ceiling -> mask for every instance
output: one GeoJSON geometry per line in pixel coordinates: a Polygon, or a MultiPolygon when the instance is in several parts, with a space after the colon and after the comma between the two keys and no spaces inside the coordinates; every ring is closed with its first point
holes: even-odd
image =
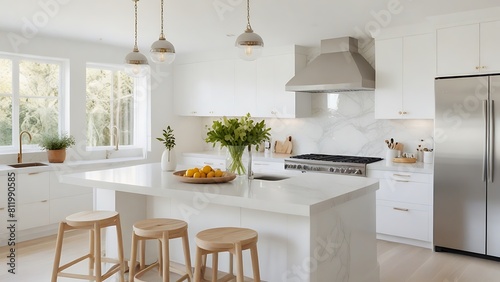
{"type": "MultiPolygon", "coordinates": [[[[428,17],[444,14],[496,7],[500,6],[497,0],[335,0],[250,0],[251,27],[264,39],[266,46],[280,46],[295,44],[307,46],[318,46],[321,39],[345,36],[361,37],[369,35],[370,24],[376,23],[392,27],[423,22],[428,17]],[[389,14],[388,5],[396,5],[396,13],[389,14]],[[381,15],[390,15],[390,19],[381,15]]],[[[133,30],[134,26],[133,1],[129,0],[30,0],[10,1],[2,0],[7,8],[0,9],[0,30],[16,32],[21,35],[28,32],[30,36],[38,35],[76,39],[133,48],[133,30]]],[[[246,28],[246,0],[165,0],[165,34],[167,39],[173,43],[178,53],[217,49],[233,46],[235,38],[246,28]]],[[[143,53],[147,51],[151,43],[158,39],[160,24],[160,0],[139,0],[138,5],[139,47],[143,53]]]]}

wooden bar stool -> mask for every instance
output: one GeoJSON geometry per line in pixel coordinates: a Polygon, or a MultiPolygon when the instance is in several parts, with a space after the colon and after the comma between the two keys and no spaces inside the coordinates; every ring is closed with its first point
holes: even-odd
{"type": "Polygon", "coordinates": [[[164,282],[171,281],[169,275],[171,271],[182,276],[177,281],[187,280],[191,282],[192,276],[192,271],[187,228],[187,223],[181,220],[161,218],[154,219],[148,219],[137,222],[133,225],[132,242],[129,277],[130,282],[138,281],[143,274],[157,266],[159,273],[162,277],[164,282]],[[170,264],[169,247],[169,239],[182,238],[183,247],[185,259],[185,270],[170,264]],[[145,267],[145,240],[154,239],[159,240],[159,244],[160,252],[158,261],[150,266],[145,267]],[[140,269],[135,275],[135,266],[137,255],[137,248],[140,240],[140,269]]]}
{"type": "Polygon", "coordinates": [[[208,229],[198,233],[195,239],[197,245],[194,282],[207,281],[203,278],[206,266],[206,255],[212,254],[212,282],[219,281],[229,281],[235,278],[233,271],[233,254],[236,258],[237,272],[236,276],[237,282],[244,282],[243,270],[242,251],[250,248],[252,263],[254,282],[260,282],[260,277],[257,248],[258,233],[252,229],[231,227],[223,227],[221,228],[208,229]],[[218,252],[230,252],[230,262],[229,273],[217,281],[218,265],[218,252]]]}
{"type": "Polygon", "coordinates": [[[124,282],[124,274],[126,266],[123,255],[123,246],[120,219],[119,214],[115,211],[84,211],[67,216],[64,221],[60,222],[58,231],[52,277],[52,282],[56,282],[59,277],[64,277],[89,280],[100,282],[119,272],[120,282],[124,282]],[[89,253],[60,267],[60,263],[63,241],[65,232],[73,229],[84,229],[89,230],[90,240],[89,253]],[[101,257],[101,229],[110,226],[115,226],[116,230],[118,247],[118,259],[114,259],[101,257]],[[89,275],[78,274],[62,272],[64,270],[88,258],[89,260],[89,275]],[[106,273],[102,274],[102,262],[108,262],[113,264],[106,273]]]}

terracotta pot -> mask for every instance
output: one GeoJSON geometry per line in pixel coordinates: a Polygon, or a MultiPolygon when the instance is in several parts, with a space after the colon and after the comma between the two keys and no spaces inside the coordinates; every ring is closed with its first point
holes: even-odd
{"type": "Polygon", "coordinates": [[[58,150],[49,150],[47,151],[49,164],[50,163],[62,163],[65,161],[66,155],[66,149],[62,149],[58,150]]]}

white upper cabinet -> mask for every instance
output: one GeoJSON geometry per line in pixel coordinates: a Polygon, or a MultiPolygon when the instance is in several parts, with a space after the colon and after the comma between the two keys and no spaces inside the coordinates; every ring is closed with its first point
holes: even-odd
{"type": "Polygon", "coordinates": [[[300,68],[305,66],[305,58],[297,57],[301,55],[291,54],[265,57],[257,61],[257,69],[259,70],[257,74],[257,92],[256,97],[259,105],[254,116],[267,117],[274,117],[291,118],[308,116],[310,113],[310,99],[311,94],[307,93],[296,93],[285,90],[285,84],[295,75],[296,63],[298,63],[300,68]],[[305,97],[309,99],[309,102],[300,100],[305,97]]]}
{"type": "Polygon", "coordinates": [[[216,60],[175,65],[174,70],[174,101],[177,114],[188,116],[240,116],[249,113],[254,117],[271,117],[290,118],[311,116],[311,94],[305,93],[297,93],[285,91],[285,84],[295,75],[295,71],[305,66],[306,62],[306,55],[296,54],[289,50],[284,54],[275,54],[263,57],[251,62],[243,61],[238,59],[216,60]]]}
{"type": "Polygon", "coordinates": [[[500,21],[476,24],[464,25],[438,29],[437,32],[437,76],[443,76],[462,75],[484,73],[500,72],[500,54],[497,49],[500,43],[500,35],[498,31],[500,28],[500,21]]]}
{"type": "Polygon", "coordinates": [[[435,65],[435,42],[433,34],[423,34],[379,40],[376,41],[376,79],[375,102],[375,118],[380,119],[430,119],[434,118],[434,87],[435,65]]]}
{"type": "Polygon", "coordinates": [[[174,74],[174,101],[177,114],[189,116],[220,116],[233,107],[234,73],[234,63],[230,60],[221,60],[219,61],[192,63],[179,65],[175,67],[174,74]]]}

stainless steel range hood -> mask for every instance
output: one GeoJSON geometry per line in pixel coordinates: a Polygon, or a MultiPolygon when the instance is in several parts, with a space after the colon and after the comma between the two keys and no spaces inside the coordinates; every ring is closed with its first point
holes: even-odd
{"type": "Polygon", "coordinates": [[[375,72],[373,68],[358,52],[358,40],[351,37],[342,37],[344,38],[329,39],[321,41],[321,54],[310,62],[304,69],[300,71],[287,83],[285,88],[287,91],[329,93],[359,91],[373,91],[375,88],[375,72]]]}

